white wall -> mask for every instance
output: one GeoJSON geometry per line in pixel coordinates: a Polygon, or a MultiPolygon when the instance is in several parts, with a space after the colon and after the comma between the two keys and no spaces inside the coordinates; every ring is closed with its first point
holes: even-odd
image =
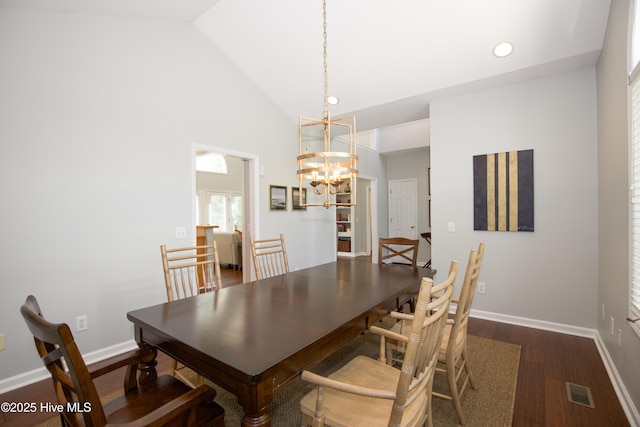
{"type": "Polygon", "coordinates": [[[598,234],[599,252],[598,275],[598,302],[596,312],[600,311],[601,305],[605,306],[605,318],[597,316],[598,332],[636,408],[640,408],[640,370],[638,364],[640,349],[640,339],[626,323],[629,301],[629,250],[628,159],[628,121],[627,112],[628,104],[627,89],[627,33],[630,1],[626,0],[612,0],[608,25],[602,52],[597,67],[598,101],[598,156],[599,214],[598,234]],[[614,318],[616,334],[610,335],[610,317],[614,318]],[[617,346],[617,328],[622,330],[622,346],[617,346]]]}
{"type": "Polygon", "coordinates": [[[386,153],[404,150],[423,148],[430,145],[430,134],[429,119],[423,119],[391,126],[384,127],[377,130],[376,135],[378,150],[382,153],[386,153]]]}
{"type": "Polygon", "coordinates": [[[0,233],[5,250],[0,265],[0,333],[6,333],[7,350],[0,352],[0,380],[40,367],[32,340],[18,310],[28,293],[36,295],[47,318],[75,325],[75,316],[88,314],[88,331],[75,334],[83,354],[133,339],[133,329],[125,314],[130,310],[166,301],[158,245],[178,246],[193,242],[192,182],[191,161],[193,143],[257,155],[265,173],[259,179],[259,234],[266,237],[285,232],[292,267],[304,267],[334,259],[335,216],[322,209],[299,212],[268,212],[268,184],[296,185],[297,124],[289,119],[246,78],[193,24],[0,9],[0,201],[0,233]],[[187,226],[188,239],[174,240],[174,228],[187,226]]]}
{"type": "Polygon", "coordinates": [[[196,172],[196,191],[225,191],[241,193],[243,190],[243,174],[244,162],[239,159],[230,157],[227,163],[227,173],[225,174],[204,172],[196,172]]]}
{"type": "Polygon", "coordinates": [[[464,269],[469,251],[483,241],[488,244],[480,280],[486,283],[486,294],[475,296],[474,309],[588,328],[596,328],[597,261],[597,171],[595,69],[589,68],[541,79],[433,102],[431,106],[431,147],[433,262],[438,271],[446,271],[451,258],[459,260],[464,269]],[[472,159],[474,155],[525,149],[534,149],[535,232],[490,232],[473,230],[473,192],[472,159]],[[456,233],[447,232],[448,221],[455,221],[456,233]]]}

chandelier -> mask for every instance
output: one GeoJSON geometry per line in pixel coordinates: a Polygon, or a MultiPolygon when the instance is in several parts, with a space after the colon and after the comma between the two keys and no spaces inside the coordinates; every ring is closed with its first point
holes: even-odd
{"type": "Polygon", "coordinates": [[[326,0],[323,0],[323,60],[324,82],[324,110],[321,119],[299,117],[299,151],[297,160],[299,184],[301,189],[305,188],[305,184],[309,185],[314,195],[323,196],[322,202],[314,202],[315,197],[303,198],[303,191],[299,191],[300,201],[300,206],[352,206],[356,205],[356,178],[358,174],[357,166],[358,158],[356,151],[356,129],[354,116],[332,119],[328,110],[329,103],[337,104],[337,98],[328,96],[327,61],[327,35],[326,0]],[[349,198],[336,198],[335,195],[340,193],[351,193],[349,198]]]}

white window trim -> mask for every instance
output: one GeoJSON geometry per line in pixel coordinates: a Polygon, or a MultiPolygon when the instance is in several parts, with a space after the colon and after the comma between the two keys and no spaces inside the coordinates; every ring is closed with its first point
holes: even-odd
{"type": "MultiPolygon", "coordinates": [[[[209,198],[213,195],[226,197],[226,202],[225,209],[226,207],[225,217],[226,223],[223,228],[220,229],[220,231],[230,232],[233,231],[233,224],[230,223],[231,219],[231,201],[233,197],[238,197],[243,198],[242,192],[236,192],[213,190],[204,190],[202,193],[205,199],[207,206],[209,205],[209,198]]],[[[221,225],[219,224],[211,224],[214,225],[221,225]]],[[[207,218],[208,221],[210,218],[207,218]]]]}
{"type": "MultiPolygon", "coordinates": [[[[640,22],[638,6],[638,1],[631,1],[630,26],[628,60],[629,67],[628,96],[629,150],[628,156],[629,161],[629,269],[628,320],[640,318],[640,22]]],[[[629,322],[632,329],[640,338],[640,322],[633,323],[629,322]]]]}

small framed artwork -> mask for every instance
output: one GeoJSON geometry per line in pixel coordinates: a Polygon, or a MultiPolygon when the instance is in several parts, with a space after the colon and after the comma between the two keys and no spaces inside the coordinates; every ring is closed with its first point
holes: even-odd
{"type": "Polygon", "coordinates": [[[283,211],[287,209],[287,187],[285,186],[269,185],[269,196],[270,210],[281,210],[283,211]]]}
{"type": "MultiPolygon", "coordinates": [[[[295,210],[306,210],[306,206],[301,206],[300,201],[300,188],[298,187],[292,187],[292,209],[295,210]]],[[[302,204],[306,204],[307,189],[303,187],[302,192],[302,204]]]]}

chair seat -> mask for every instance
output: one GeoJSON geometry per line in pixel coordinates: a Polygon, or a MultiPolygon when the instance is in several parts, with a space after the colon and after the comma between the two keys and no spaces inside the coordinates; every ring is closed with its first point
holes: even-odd
{"type": "MultiPolygon", "coordinates": [[[[329,388],[324,388],[324,405],[325,425],[340,427],[364,427],[387,426],[392,408],[393,400],[379,399],[356,395],[339,391],[329,388]]],[[[400,376],[400,370],[365,356],[357,356],[343,367],[329,376],[329,378],[354,385],[394,392],[400,376]]],[[[426,391],[422,391],[422,396],[418,398],[404,410],[401,426],[413,425],[409,423],[423,411],[426,400],[426,391]]],[[[304,397],[301,401],[301,408],[303,425],[311,425],[316,403],[317,388],[304,397]]]]}
{"type": "MultiPolygon", "coordinates": [[[[118,397],[103,406],[108,423],[113,424],[121,424],[134,421],[191,390],[187,385],[169,375],[161,375],[157,380],[145,386],[141,386],[124,395],[118,397]]],[[[199,405],[197,413],[198,425],[213,425],[214,420],[218,419],[225,411],[215,402],[211,401],[199,405]]],[[[167,426],[183,426],[187,424],[187,413],[182,417],[174,418],[167,426]]]]}

